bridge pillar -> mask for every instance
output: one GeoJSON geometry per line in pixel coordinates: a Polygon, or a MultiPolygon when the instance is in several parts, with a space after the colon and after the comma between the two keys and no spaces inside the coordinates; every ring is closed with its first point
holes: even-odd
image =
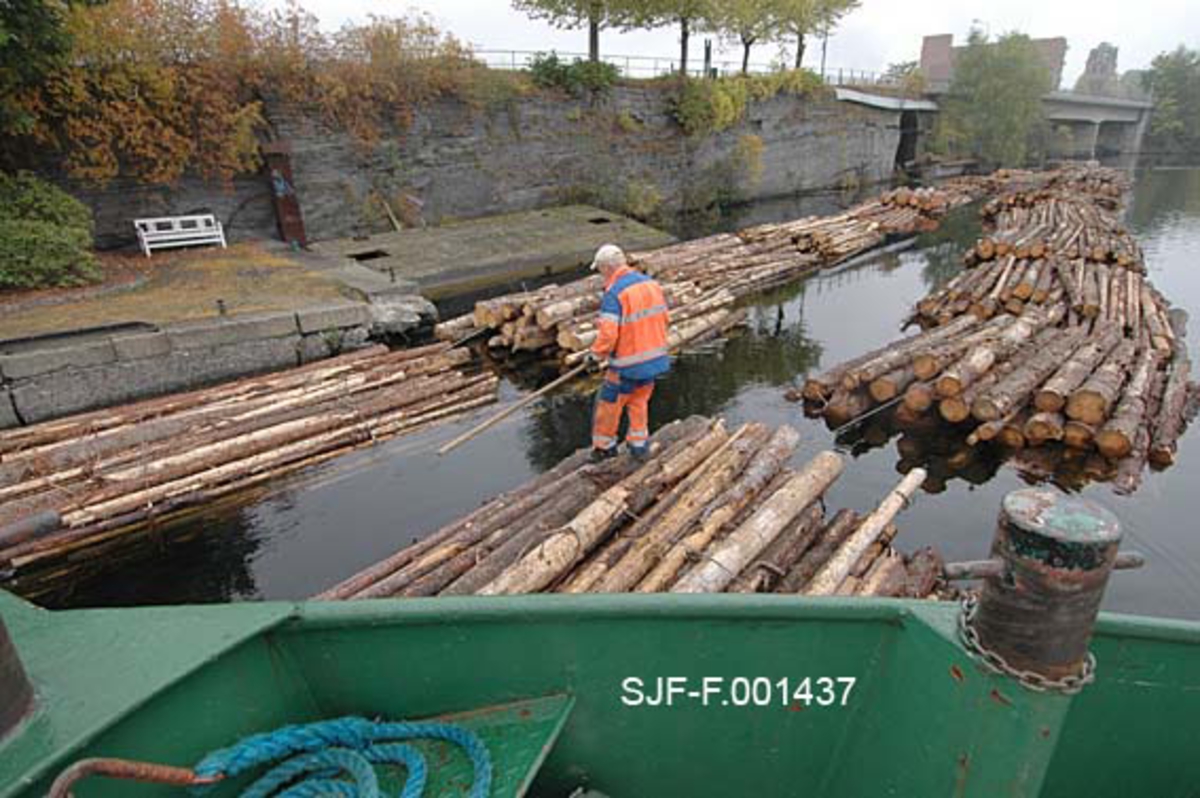
{"type": "Polygon", "coordinates": [[[1142,123],[1108,122],[1100,124],[1097,140],[1097,155],[1102,156],[1127,155],[1136,153],[1140,147],[1140,141],[1142,130],[1142,123]]]}
{"type": "Polygon", "coordinates": [[[1140,154],[1151,119],[1151,111],[1145,108],[1140,115],[1133,134],[1131,150],[1133,154],[1133,165],[1136,165],[1137,159],[1140,154]]]}
{"type": "Polygon", "coordinates": [[[1096,149],[1099,137],[1100,125],[1094,122],[1082,121],[1071,124],[1072,142],[1072,150],[1069,154],[1070,158],[1091,160],[1096,157],[1096,149]]]}

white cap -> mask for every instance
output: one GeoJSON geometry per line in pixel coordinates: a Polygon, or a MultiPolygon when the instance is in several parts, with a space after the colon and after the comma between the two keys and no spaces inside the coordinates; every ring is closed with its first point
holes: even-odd
{"type": "Polygon", "coordinates": [[[590,265],[590,269],[594,271],[599,269],[600,266],[621,266],[627,264],[627,258],[624,252],[620,247],[610,244],[605,244],[598,249],[590,265]]]}

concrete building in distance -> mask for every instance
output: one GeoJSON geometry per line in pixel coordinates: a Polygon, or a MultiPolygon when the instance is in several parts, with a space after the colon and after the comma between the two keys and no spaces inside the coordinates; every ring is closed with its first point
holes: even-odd
{"type": "MultiPolygon", "coordinates": [[[[927,35],[923,38],[920,62],[920,68],[929,91],[935,93],[944,92],[948,87],[952,78],[956,56],[965,46],[954,47],[952,34],[927,35]]],[[[1032,41],[1051,77],[1051,91],[1057,90],[1061,83],[1067,48],[1067,40],[1064,36],[1055,38],[1033,39],[1032,41]]]]}

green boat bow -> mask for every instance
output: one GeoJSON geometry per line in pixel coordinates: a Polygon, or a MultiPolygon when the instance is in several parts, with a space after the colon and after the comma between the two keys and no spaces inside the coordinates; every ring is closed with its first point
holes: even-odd
{"type": "MultiPolygon", "coordinates": [[[[0,744],[1,796],[44,795],[55,775],[79,758],[109,756],[187,766],[244,736],[289,724],[349,715],[403,719],[442,717],[544,698],[537,730],[497,726],[484,734],[498,763],[493,795],[519,795],[536,768],[530,794],[565,796],[582,786],[610,795],[1124,795],[1192,796],[1200,782],[1200,764],[1192,754],[1200,710],[1200,624],[1102,615],[1090,645],[1099,663],[1096,680],[1076,696],[1036,692],[989,670],[964,649],[957,633],[959,607],[928,602],[804,599],[780,596],[631,596],[527,597],[213,606],[48,612],[4,596],[0,608],[37,693],[34,712],[0,744]],[[832,698],[820,679],[854,679],[847,696],[839,682],[832,698]]],[[[81,784],[76,795],[179,795],[180,788],[93,779],[81,784]]],[[[431,790],[430,794],[464,794],[464,788],[431,790]]],[[[232,785],[220,785],[214,795],[232,794],[232,785]]]]}

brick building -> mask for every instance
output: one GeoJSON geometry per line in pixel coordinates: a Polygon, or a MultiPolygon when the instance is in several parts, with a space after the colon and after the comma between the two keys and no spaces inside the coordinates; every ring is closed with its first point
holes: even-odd
{"type": "MultiPolygon", "coordinates": [[[[945,91],[949,84],[953,75],[955,57],[965,48],[961,46],[953,46],[953,34],[940,34],[923,37],[920,68],[930,91],[936,92],[945,91]]],[[[1059,89],[1067,48],[1067,41],[1064,36],[1044,39],[1032,39],[1033,43],[1050,74],[1052,90],[1059,89]]]]}

